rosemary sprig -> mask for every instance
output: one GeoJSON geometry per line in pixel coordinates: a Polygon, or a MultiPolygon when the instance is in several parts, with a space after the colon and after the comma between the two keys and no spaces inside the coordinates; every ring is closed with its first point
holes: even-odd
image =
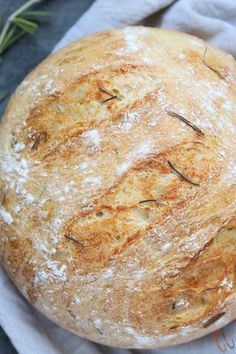
{"type": "MultiPolygon", "coordinates": [[[[23,18],[28,19],[35,18],[45,16],[52,16],[52,13],[45,11],[39,11],[35,10],[33,11],[24,11],[21,15],[21,17],[25,17],[23,18]]],[[[42,1],[44,0],[40,0],[42,1]]]]}
{"type": "Polygon", "coordinates": [[[173,117],[175,117],[179,119],[189,126],[194,130],[198,132],[199,134],[204,135],[203,131],[200,129],[194,124],[181,115],[173,111],[169,110],[166,109],[166,113],[173,117]]]}
{"type": "Polygon", "coordinates": [[[169,165],[176,173],[178,175],[187,182],[195,186],[199,186],[201,185],[192,181],[186,176],[184,174],[174,167],[172,163],[169,160],[167,161],[169,165]]]}
{"type": "Polygon", "coordinates": [[[0,55],[1,55],[13,44],[25,34],[24,31],[17,31],[17,27],[15,26],[13,26],[6,35],[3,39],[0,45],[0,55]]]}
{"type": "Polygon", "coordinates": [[[225,75],[219,71],[219,70],[213,67],[209,64],[207,63],[206,59],[207,49],[208,51],[207,43],[206,45],[203,57],[203,62],[206,67],[212,71],[219,77],[222,79],[225,79],[226,77],[226,75],[225,75]]]}
{"type": "Polygon", "coordinates": [[[11,21],[16,24],[17,28],[18,27],[27,33],[32,34],[38,29],[38,24],[34,22],[28,20],[20,17],[18,16],[11,21]]]}
{"type": "Polygon", "coordinates": [[[5,24],[2,28],[0,35],[0,56],[14,43],[18,40],[23,36],[27,34],[33,34],[38,28],[38,23],[31,20],[38,17],[39,17],[52,15],[50,13],[43,11],[25,11],[33,5],[40,2],[45,0],[29,0],[8,17],[5,24]]]}

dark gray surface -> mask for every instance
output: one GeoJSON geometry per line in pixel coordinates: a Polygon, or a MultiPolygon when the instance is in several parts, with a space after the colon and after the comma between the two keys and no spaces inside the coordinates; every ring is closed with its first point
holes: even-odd
{"type": "MultiPolygon", "coordinates": [[[[34,35],[29,35],[23,38],[17,43],[12,46],[3,56],[3,61],[0,65],[0,94],[3,89],[7,89],[12,93],[16,87],[29,72],[44,58],[48,55],[54,46],[64,34],[88,8],[93,2],[93,0],[46,0],[38,4],[34,9],[46,10],[53,13],[53,17],[40,19],[41,24],[38,31],[34,35]]],[[[27,1],[25,0],[0,0],[0,12],[6,16],[13,12],[17,8],[27,1]]],[[[4,110],[7,100],[5,102],[0,104],[0,117],[4,110]]]]}
{"type": "MultiPolygon", "coordinates": [[[[3,56],[3,60],[0,66],[0,94],[4,88],[8,90],[12,93],[25,76],[44,58],[48,55],[54,46],[64,34],[88,8],[92,4],[94,0],[45,0],[34,8],[50,11],[55,15],[53,17],[40,20],[42,24],[37,32],[31,36],[27,36],[14,45],[3,56]]],[[[26,0],[0,0],[0,12],[6,16],[11,13],[22,4],[26,2],[26,0]]],[[[4,332],[0,329],[0,354],[17,354],[4,332]]],[[[0,105],[0,116],[1,116],[7,103],[7,99],[2,103],[0,105]]]]}
{"type": "Polygon", "coordinates": [[[9,339],[1,328],[0,326],[0,353],[3,354],[17,354],[17,352],[12,345],[9,339]]]}

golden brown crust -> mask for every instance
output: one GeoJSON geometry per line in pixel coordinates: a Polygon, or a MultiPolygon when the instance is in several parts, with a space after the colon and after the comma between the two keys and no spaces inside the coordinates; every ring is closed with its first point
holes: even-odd
{"type": "Polygon", "coordinates": [[[21,84],[11,99],[1,123],[0,138],[0,191],[1,195],[0,224],[0,255],[2,264],[18,288],[40,311],[60,325],[91,340],[119,347],[148,348],[165,346],[185,342],[209,333],[235,319],[236,203],[236,149],[234,144],[236,128],[236,64],[232,57],[196,38],[182,33],[139,27],[133,27],[98,34],[73,43],[44,61],[21,84]]]}

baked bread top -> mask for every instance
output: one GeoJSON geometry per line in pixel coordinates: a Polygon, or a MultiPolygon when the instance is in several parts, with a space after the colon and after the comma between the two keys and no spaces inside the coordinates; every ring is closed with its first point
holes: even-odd
{"type": "Polygon", "coordinates": [[[118,347],[148,348],[165,346],[184,342],[201,336],[232,321],[236,316],[235,303],[236,211],[236,65],[233,57],[197,38],[183,33],[140,27],[129,27],[97,34],[73,43],[48,58],[26,77],[11,99],[0,126],[0,186],[1,198],[0,221],[0,254],[1,262],[18,289],[44,314],[60,325],[91,340],[118,347]]]}

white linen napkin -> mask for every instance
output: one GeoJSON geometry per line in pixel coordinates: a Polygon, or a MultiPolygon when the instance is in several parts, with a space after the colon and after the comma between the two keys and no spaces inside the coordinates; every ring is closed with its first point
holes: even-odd
{"type": "MultiPolygon", "coordinates": [[[[236,56],[236,0],[119,0],[97,0],[90,8],[66,34],[53,50],[55,51],[72,41],[83,36],[99,31],[116,27],[122,27],[138,23],[146,25],[179,30],[196,35],[223,49],[236,56]]],[[[92,343],[57,326],[36,311],[19,293],[12,284],[3,269],[0,266],[0,324],[6,332],[20,354],[131,354],[132,350],[110,348],[92,343]]],[[[146,354],[199,354],[236,353],[236,348],[233,343],[236,339],[236,321],[222,329],[205,337],[183,345],[155,350],[136,350],[135,353],[146,354]]]]}

